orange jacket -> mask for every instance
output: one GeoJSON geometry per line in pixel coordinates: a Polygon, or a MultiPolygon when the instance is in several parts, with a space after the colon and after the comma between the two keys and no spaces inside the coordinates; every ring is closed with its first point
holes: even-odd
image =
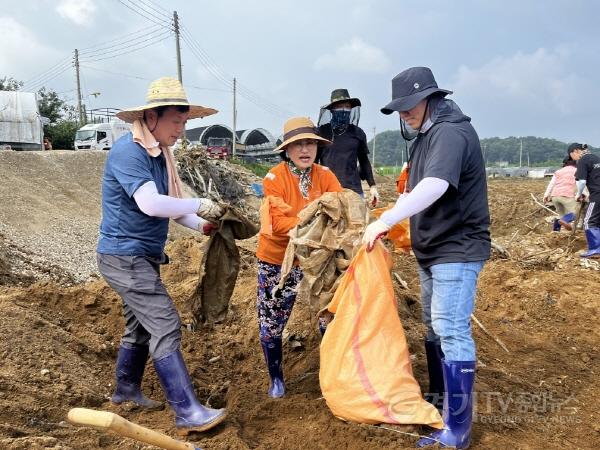
{"type": "Polygon", "coordinates": [[[300,193],[298,177],[292,174],[288,167],[286,162],[282,162],[270,170],[263,180],[263,187],[265,199],[261,208],[261,228],[256,255],[261,260],[273,264],[281,265],[289,239],[287,233],[298,224],[298,213],[311,202],[327,192],[341,192],[343,189],[335,175],[326,167],[313,163],[311,175],[312,184],[309,190],[309,199],[304,199],[300,193]]]}

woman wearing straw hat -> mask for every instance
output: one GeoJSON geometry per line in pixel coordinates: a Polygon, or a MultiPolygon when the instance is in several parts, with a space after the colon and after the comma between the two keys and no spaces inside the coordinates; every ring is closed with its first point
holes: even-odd
{"type": "Polygon", "coordinates": [[[215,114],[217,110],[190,104],[178,79],[165,77],[152,82],[149,88],[146,105],[118,112],[117,117],[132,124],[132,131],[118,140],[108,154],[102,182],[102,217],[97,253],[98,267],[105,280],[122,298],[126,325],[116,362],[116,387],[112,399],[112,403],[132,402],[143,408],[160,409],[163,405],[144,396],[141,387],[146,360],[151,355],[166,398],[176,414],[176,427],[179,434],[185,435],[192,431],[202,431],[212,428],[225,418],[225,410],[206,408],[197,400],[192,383],[180,350],[180,319],[174,304],[161,280],[159,265],[169,263],[164,251],[170,218],[187,227],[208,234],[214,221],[221,217],[221,207],[207,199],[183,198],[182,187],[170,148],[184,130],[187,120],[215,114]]]}
{"type": "Polygon", "coordinates": [[[261,210],[261,230],[257,247],[258,269],[257,308],[259,323],[259,335],[271,382],[267,394],[274,399],[285,395],[285,387],[282,368],[282,333],[290,315],[296,298],[296,288],[302,277],[302,271],[296,266],[292,270],[282,290],[274,290],[280,279],[281,266],[289,239],[288,232],[297,225],[299,212],[309,203],[327,192],[342,192],[342,187],[334,174],[327,168],[314,163],[316,157],[318,144],[329,144],[329,141],[317,135],[314,124],[308,118],[301,117],[288,120],[284,126],[283,142],[275,149],[283,161],[268,172],[263,181],[265,201],[261,210]]]}

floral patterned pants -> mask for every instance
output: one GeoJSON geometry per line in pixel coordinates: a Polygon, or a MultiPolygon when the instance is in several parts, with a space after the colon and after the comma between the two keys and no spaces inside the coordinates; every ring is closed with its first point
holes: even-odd
{"type": "Polygon", "coordinates": [[[267,342],[277,338],[281,338],[285,327],[292,311],[297,295],[297,287],[303,276],[301,269],[297,266],[293,267],[282,289],[274,291],[280,281],[281,265],[273,264],[258,260],[257,308],[259,324],[259,336],[261,340],[267,342]]]}

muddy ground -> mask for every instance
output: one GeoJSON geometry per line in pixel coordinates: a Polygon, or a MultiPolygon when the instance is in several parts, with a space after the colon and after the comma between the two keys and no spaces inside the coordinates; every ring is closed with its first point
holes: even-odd
{"type": "MultiPolygon", "coordinates": [[[[545,180],[490,180],[493,239],[507,252],[496,252],[481,274],[475,315],[490,334],[474,325],[479,361],[477,376],[477,412],[472,448],[493,449],[591,449],[600,447],[599,381],[599,333],[597,325],[600,285],[600,273],[595,266],[582,267],[576,253],[586,245],[582,234],[552,233],[546,218],[551,216],[531,201],[530,193],[542,196],[545,180]]],[[[3,224],[4,235],[0,239],[0,449],[147,449],[154,448],[98,431],[74,427],[65,422],[68,409],[79,406],[114,411],[135,422],[174,435],[173,417],[170,411],[142,412],[126,407],[113,407],[108,400],[112,389],[114,362],[122,326],[120,298],[100,279],[94,278],[77,284],[72,276],[44,282],[30,266],[24,274],[13,264],[20,248],[8,232],[22,217],[3,224]]],[[[255,239],[241,242],[242,266],[226,322],[183,333],[183,350],[201,401],[230,410],[228,419],[213,431],[191,435],[189,439],[204,449],[411,449],[417,438],[411,434],[428,432],[420,427],[376,427],[342,422],[332,416],[320,394],[318,376],[319,358],[317,326],[302,301],[297,304],[287,331],[303,344],[295,349],[284,347],[289,394],[279,401],[266,398],[268,381],[257,337],[255,310],[255,239]]],[[[409,285],[407,290],[396,284],[399,312],[410,345],[416,379],[426,388],[426,367],[422,344],[424,329],[420,323],[419,290],[414,258],[396,254],[394,271],[409,285]]],[[[195,289],[204,238],[182,234],[172,237],[167,250],[173,262],[164,268],[164,281],[182,312],[195,289]]],[[[4,218],[18,202],[32,197],[41,220],[33,225],[25,221],[17,240],[29,229],[43,229],[45,215],[56,218],[55,212],[67,207],[75,223],[97,219],[98,196],[94,195],[88,208],[76,206],[82,201],[71,188],[72,203],[65,197],[57,204],[41,189],[36,192],[15,192],[8,198],[0,198],[4,218]]],[[[158,381],[149,363],[143,389],[154,398],[163,398],[158,381]]],[[[381,179],[385,200],[393,200],[393,182],[381,179]]],[[[86,183],[99,182],[98,157],[89,177],[86,183]]],[[[91,245],[87,236],[73,245],[91,245]]],[[[60,191],[59,180],[47,181],[60,191]]]]}

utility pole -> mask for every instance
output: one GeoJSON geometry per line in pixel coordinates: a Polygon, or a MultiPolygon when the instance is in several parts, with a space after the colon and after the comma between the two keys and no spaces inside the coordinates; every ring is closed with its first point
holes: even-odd
{"type": "Polygon", "coordinates": [[[519,164],[519,168],[523,167],[522,166],[522,156],[523,148],[522,137],[520,140],[520,151],[519,164]]]}
{"type": "Polygon", "coordinates": [[[178,78],[181,84],[182,82],[182,68],[181,64],[180,41],[180,31],[179,26],[178,15],[175,10],[173,13],[173,19],[174,29],[176,41],[176,47],[177,69],[178,78]]]}
{"type": "Polygon", "coordinates": [[[236,121],[237,117],[236,104],[236,79],[234,76],[233,81],[233,116],[232,139],[232,156],[235,157],[236,155],[236,121]]]}
{"type": "Polygon", "coordinates": [[[74,54],[74,62],[76,73],[77,92],[78,106],[79,123],[80,125],[84,124],[84,118],[82,104],[82,98],[80,80],[79,56],[78,49],[75,49],[74,54]]]}
{"type": "Polygon", "coordinates": [[[375,160],[376,142],[376,127],[373,127],[373,131],[374,135],[373,140],[373,149],[372,164],[374,170],[375,168],[375,160]]]}

